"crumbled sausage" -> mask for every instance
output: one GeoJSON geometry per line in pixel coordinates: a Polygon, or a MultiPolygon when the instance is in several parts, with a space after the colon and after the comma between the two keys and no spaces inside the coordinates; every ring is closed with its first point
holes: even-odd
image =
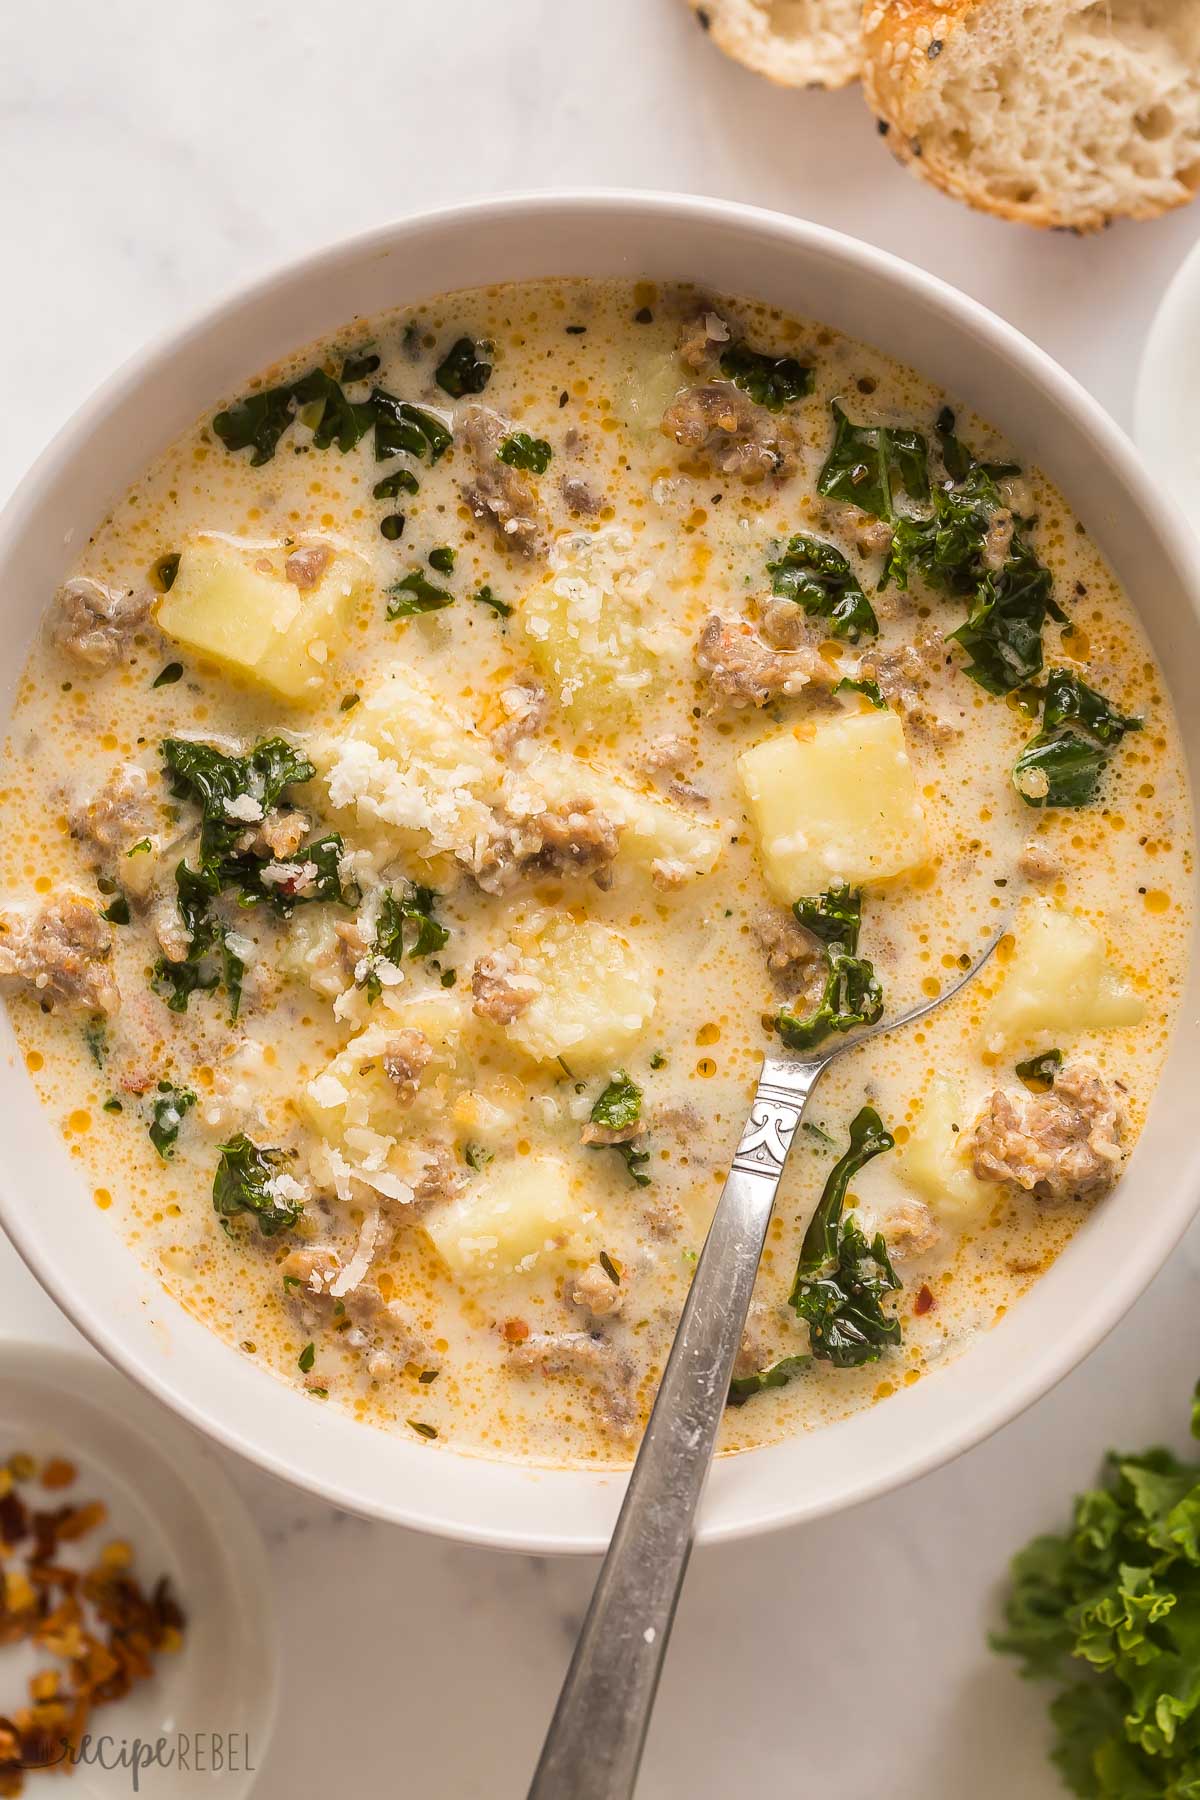
{"type": "Polygon", "coordinates": [[[621,1126],[606,1126],[589,1120],[582,1126],[580,1142],[588,1146],[609,1146],[630,1142],[644,1134],[646,1127],[640,1120],[629,1125],[621,1126]]]}
{"type": "Polygon", "coordinates": [[[1057,878],[1063,871],[1063,863],[1048,847],[1034,838],[1027,842],[1019,855],[1017,865],[1021,873],[1031,880],[1037,882],[1048,882],[1057,878]]]}
{"type": "Polygon", "coordinates": [[[178,963],[185,961],[189,955],[191,944],[191,933],[184,920],[174,896],[167,894],[159,894],[154,897],[149,906],[149,922],[164,955],[169,962],[178,963]]]}
{"type": "Polygon", "coordinates": [[[613,1316],[621,1310],[627,1297],[627,1289],[624,1279],[616,1283],[600,1262],[593,1262],[586,1267],[576,1281],[571,1295],[572,1303],[588,1310],[594,1319],[613,1316]]]}
{"type": "Polygon", "coordinates": [[[637,759],[643,769],[652,774],[665,770],[680,773],[689,766],[691,759],[690,746],[680,734],[666,733],[657,737],[640,752],[637,759]]]}
{"type": "Polygon", "coordinates": [[[116,1013],[121,997],[111,968],[112,932],[95,907],[81,896],[69,891],[34,913],[17,909],[0,913],[0,987],[11,993],[28,987],[45,1000],[83,1011],[116,1013]]]}
{"type": "Polygon", "coordinates": [[[938,714],[929,700],[929,687],[934,672],[947,654],[940,638],[926,635],[912,644],[877,654],[863,663],[863,675],[876,680],[884,697],[912,728],[921,732],[933,743],[946,743],[960,734],[958,728],[938,714]]]}
{"type": "Polygon", "coordinates": [[[588,1378],[592,1400],[604,1424],[616,1436],[627,1440],[634,1435],[638,1415],[633,1391],[636,1372],[631,1359],[617,1354],[609,1340],[588,1332],[533,1332],[522,1342],[509,1345],[509,1367],[525,1373],[538,1372],[546,1376],[567,1375],[588,1378]]]}
{"type": "Polygon", "coordinates": [[[303,592],[311,590],[319,584],[334,554],[332,547],[324,542],[300,546],[289,554],[284,563],[285,578],[303,592]]]}
{"type": "Polygon", "coordinates": [[[927,1206],[919,1200],[905,1199],[900,1201],[891,1209],[883,1223],[883,1230],[889,1251],[896,1261],[919,1257],[934,1247],[941,1237],[941,1233],[927,1206]]]}
{"type": "Polygon", "coordinates": [[[751,483],[771,475],[783,478],[792,473],[797,463],[797,441],[792,427],[779,417],[758,405],[731,382],[718,381],[690,387],[669,406],[661,421],[661,431],[682,447],[700,455],[713,470],[751,483]]]}
{"type": "Polygon", "coordinates": [[[473,1010],[477,1015],[500,1025],[507,1025],[526,1011],[540,992],[542,984],[537,977],[521,971],[519,953],[511,943],[489,952],[477,960],[472,975],[473,1010]]]}
{"type": "Polygon", "coordinates": [[[829,529],[840,532],[849,530],[860,553],[867,556],[886,553],[891,547],[894,535],[894,527],[854,504],[826,500],[819,510],[818,521],[829,529]]]}
{"type": "Polygon", "coordinates": [[[540,732],[546,724],[550,710],[549,694],[541,683],[531,679],[509,685],[501,692],[501,702],[508,716],[505,722],[492,733],[492,742],[502,754],[508,754],[517,743],[540,732]]]}
{"type": "Polygon", "coordinates": [[[575,474],[565,474],[561,477],[559,485],[562,498],[570,511],[578,516],[595,517],[601,512],[605,504],[604,495],[598,495],[584,478],[575,474]]]}
{"type": "Polygon", "coordinates": [[[390,1034],[383,1053],[383,1065],[385,1073],[394,1086],[399,1102],[402,1106],[411,1105],[419,1090],[422,1073],[432,1058],[433,1048],[428,1038],[419,1030],[406,1028],[390,1034]]]}
{"type": "Polygon", "coordinates": [[[153,822],[150,806],[148,777],[142,767],[132,763],[122,763],[117,766],[99,789],[73,806],[68,814],[71,834],[97,854],[91,859],[99,864],[113,858],[150,833],[153,822]]]}
{"type": "Polygon", "coordinates": [[[499,415],[484,406],[471,406],[456,434],[456,440],[471,461],[471,473],[462,484],[463,496],[476,518],[491,518],[502,546],[525,556],[534,556],[543,548],[538,489],[530,474],[500,460],[499,452],[511,429],[499,415]]]}
{"type": "Polygon", "coordinates": [[[775,650],[763,642],[748,621],[713,614],[706,620],[695,650],[696,665],[716,697],[734,707],[763,706],[777,695],[796,695],[812,680],[809,657],[797,653],[775,650]]]}
{"type": "Polygon", "coordinates": [[[997,1089],[974,1128],[972,1151],[974,1172],[979,1179],[1010,1182],[1041,1199],[1055,1201],[1093,1196],[1111,1187],[1119,1172],[1123,1121],[1119,1083],[1110,1086],[1091,1062],[1081,1057],[1062,1065],[1049,1092],[1037,1096],[1024,1089],[997,1089]]]}
{"type": "Polygon", "coordinates": [[[799,923],[791,912],[778,908],[762,908],[752,920],[752,930],[766,957],[768,970],[783,992],[795,994],[806,988],[814,976],[825,969],[826,959],[823,947],[816,938],[799,923]]]}
{"type": "Polygon", "coordinates": [[[994,571],[1002,568],[1010,552],[1015,523],[1012,513],[1005,508],[993,513],[983,538],[982,560],[985,567],[994,571]]]}
{"type": "Polygon", "coordinates": [[[678,353],[681,361],[688,367],[698,371],[709,365],[731,339],[730,327],[720,315],[710,308],[702,307],[698,312],[683,322],[678,343],[678,353]]]}
{"type": "Polygon", "coordinates": [[[271,857],[284,861],[291,860],[311,831],[311,819],[303,811],[272,809],[254,828],[243,835],[238,842],[239,851],[259,857],[271,857]]]}
{"type": "Polygon", "coordinates": [[[707,810],[711,804],[709,796],[692,782],[677,778],[668,783],[667,795],[676,804],[692,810],[707,810]]]}
{"type": "Polygon", "coordinates": [[[414,1200],[424,1202],[452,1197],[464,1186],[465,1178],[450,1147],[445,1143],[435,1140],[430,1140],[421,1146],[421,1152],[425,1159],[425,1166],[413,1184],[414,1200]]]}
{"type": "Polygon", "coordinates": [[[123,657],[132,636],[148,619],[152,597],[149,591],[119,590],[87,577],[75,577],[58,590],[51,613],[49,628],[52,641],[68,655],[97,671],[110,667],[123,657]]]}
{"type": "Polygon", "coordinates": [[[279,1267],[288,1302],[308,1328],[328,1326],[335,1318],[349,1320],[351,1329],[339,1332],[339,1342],[368,1353],[368,1372],[378,1376],[398,1364],[417,1361],[427,1367],[435,1366],[431,1348],[405,1308],[397,1301],[385,1301],[375,1284],[364,1280],[336,1300],[331,1290],[342,1272],[342,1259],[333,1246],[315,1245],[292,1250],[279,1267]]]}
{"type": "Polygon", "coordinates": [[[619,845],[619,830],[588,796],[567,802],[563,810],[551,809],[518,820],[498,813],[495,834],[479,856],[473,873],[479,886],[487,892],[499,895],[527,875],[590,877],[602,886],[609,885],[608,876],[619,845]]]}

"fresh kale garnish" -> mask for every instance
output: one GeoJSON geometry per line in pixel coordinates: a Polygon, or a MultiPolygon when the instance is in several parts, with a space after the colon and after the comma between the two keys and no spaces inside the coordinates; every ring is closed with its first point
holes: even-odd
{"type": "Polygon", "coordinates": [[[278,1193],[284,1158],[279,1150],[261,1148],[240,1132],[220,1149],[220,1157],[213,1184],[213,1207],[224,1224],[242,1214],[252,1215],[263,1237],[272,1237],[295,1226],[303,1211],[303,1200],[278,1193]]]}
{"type": "Polygon", "coordinates": [[[514,610],[511,604],[496,596],[490,586],[485,584],[472,596],[475,601],[487,607],[503,619],[511,616],[514,610]]]}
{"type": "MultiPolygon", "coordinates": [[[[214,416],[212,428],[230,452],[252,449],[251,466],[259,466],[274,457],[281,437],[298,417],[313,430],[313,447],[322,451],[334,445],[344,454],[352,450],[373,427],[376,459],[382,461],[402,451],[436,462],[452,441],[452,433],[436,416],[375,387],[365,401],[350,401],[339,381],[318,366],[291,383],[252,394],[214,416]]],[[[343,363],[342,381],[366,379],[380,365],[377,357],[365,357],[343,363]]]]}
{"type": "Polygon", "coordinates": [[[536,438],[525,432],[515,432],[504,439],[497,453],[499,460],[515,468],[540,474],[544,473],[551,459],[552,449],[547,441],[536,438]]]}
{"type": "Polygon", "coordinates": [[[177,1088],[166,1080],[158,1082],[157,1097],[153,1104],[151,1121],[148,1127],[148,1134],[160,1157],[165,1161],[172,1158],[184,1115],[196,1104],[197,1096],[191,1089],[177,1088]]]}
{"type": "Polygon", "coordinates": [[[1014,1558],[1004,1610],[1005,1629],[990,1638],[992,1649],[1019,1658],[1024,1677],[1052,1682],[1058,1690],[1048,1706],[1055,1737],[1050,1754],[1070,1792],[1089,1800],[1181,1800],[1200,1792],[1200,1683],[1197,1679],[1197,1647],[1200,1643],[1200,1465],[1185,1462],[1163,1447],[1134,1455],[1108,1454],[1099,1487],[1076,1497],[1071,1524],[1064,1533],[1038,1536],[1014,1558]]]}
{"type": "Polygon", "coordinates": [[[767,560],[766,568],[772,577],[772,592],[800,604],[809,615],[827,620],[832,637],[856,643],[862,633],[878,634],[878,620],[845,556],[834,545],[804,533],[797,533],[782,547],[774,560],[767,560]]]}
{"type": "Polygon", "coordinates": [[[301,420],[313,430],[313,447],[321,451],[335,444],[342,454],[348,454],[369,431],[374,421],[374,412],[370,402],[354,402],[349,400],[339,382],[320,368],[314,368],[292,385],[292,392],[301,420]]]}
{"type": "Polygon", "coordinates": [[[811,1367],[813,1359],[809,1354],[799,1354],[786,1357],[766,1369],[732,1379],[728,1397],[728,1405],[740,1406],[760,1392],[785,1386],[794,1377],[811,1367]]]}
{"type": "Polygon", "coordinates": [[[1058,669],[1049,672],[1043,703],[1041,730],[1035,735],[1015,763],[1012,774],[1013,785],[1026,803],[1033,807],[1077,807],[1094,800],[1107,761],[1126,733],[1143,729],[1142,719],[1121,714],[1101,695],[1069,671],[1058,669]]]}
{"type": "Polygon", "coordinates": [[[872,1107],[863,1107],[850,1125],[850,1146],[830,1172],[804,1237],[789,1303],[809,1327],[812,1356],[846,1369],[877,1360],[885,1347],[902,1343],[899,1318],[883,1313],[882,1298],[902,1286],[892,1267],[882,1232],[869,1242],[856,1221],[842,1219],[850,1179],[875,1157],[893,1148],[895,1140],[872,1107]]]}
{"type": "Polygon", "coordinates": [[[433,414],[404,401],[380,388],[374,388],[367,404],[372,408],[375,431],[374,452],[376,461],[383,461],[404,451],[420,459],[428,455],[431,463],[436,463],[452,443],[452,432],[433,414]]]}
{"type": "Polygon", "coordinates": [[[454,596],[446,590],[430,582],[420,570],[413,570],[404,578],[391,585],[386,591],[389,597],[386,617],[390,620],[427,614],[444,608],[452,603],[454,596]]]}
{"type": "MultiPolygon", "coordinates": [[[[625,1070],[617,1070],[593,1105],[589,1117],[591,1124],[610,1130],[640,1129],[643,1097],[642,1091],[625,1070]]],[[[635,1141],[628,1140],[607,1145],[597,1143],[589,1147],[596,1149],[611,1149],[621,1156],[634,1183],[640,1187],[651,1185],[651,1178],[645,1167],[650,1160],[649,1149],[635,1147],[635,1141]]]]}
{"type": "Polygon", "coordinates": [[[464,336],[455,341],[435,370],[435,379],[444,392],[457,399],[469,394],[478,394],[485,389],[491,377],[493,365],[479,357],[478,348],[471,338],[464,336]]]}
{"type": "Polygon", "coordinates": [[[1063,1054],[1060,1049],[1054,1048],[1015,1065],[1015,1072],[1022,1081],[1043,1090],[1052,1086],[1063,1061],[1063,1054]]]}
{"type": "Polygon", "coordinates": [[[819,896],[798,900],[792,909],[799,923],[821,940],[826,954],[826,979],[821,1001],[813,1012],[801,1018],[789,1006],[779,1009],[774,1026],[787,1047],[799,1050],[811,1049],[832,1032],[843,1032],[877,1021],[883,1010],[883,993],[870,961],[856,956],[861,922],[861,891],[842,884],[819,896]]]}
{"type": "Polygon", "coordinates": [[[928,455],[926,440],[919,433],[902,428],[853,424],[837,400],[831,402],[835,423],[834,442],[816,484],[820,495],[848,503],[885,520],[893,521],[898,517],[895,496],[901,490],[914,502],[924,502],[929,496],[928,455]]]}
{"type": "Polygon", "coordinates": [[[382,984],[376,965],[380,959],[397,966],[406,954],[410,958],[425,958],[435,955],[449,940],[449,931],[434,918],[434,910],[438,895],[430,888],[409,883],[399,890],[389,889],[384,892],[380,904],[373,943],[366,959],[368,967],[362,982],[370,1003],[374,1004],[382,992],[382,984]]]}
{"type": "Polygon", "coordinates": [[[832,692],[835,696],[844,691],[856,692],[867,698],[875,709],[886,710],[886,702],[876,681],[868,678],[841,677],[834,685],[832,692]]]}
{"type": "Polygon", "coordinates": [[[743,341],[727,346],[720,356],[721,372],[750,396],[755,403],[774,413],[807,394],[812,386],[813,369],[790,356],[777,357],[754,350],[743,341]]]}

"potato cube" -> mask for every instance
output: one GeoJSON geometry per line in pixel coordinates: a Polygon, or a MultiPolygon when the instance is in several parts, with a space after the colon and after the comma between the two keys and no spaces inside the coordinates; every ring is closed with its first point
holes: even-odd
{"type": "Polygon", "coordinates": [[[1144,1003],[1108,961],[1103,939],[1091,925],[1045,901],[1033,901],[1022,912],[1016,927],[1016,949],[984,1022],[984,1036],[989,1049],[996,1050],[1025,1039],[1134,1025],[1144,1016],[1144,1003]]]}
{"type": "Polygon", "coordinates": [[[351,1040],[319,1075],[302,1086],[297,1097],[300,1107],[318,1133],[332,1143],[342,1143],[348,1131],[357,1129],[395,1138],[406,1128],[406,1111],[397,1088],[385,1069],[384,1059],[390,1034],[387,1028],[373,1023],[351,1040]]]}
{"type": "Polygon", "coordinates": [[[182,549],[176,579],[157,607],[157,622],[166,635],[294,704],[318,699],[345,643],[350,619],[370,573],[365,562],[353,552],[330,547],[331,555],[313,585],[302,587],[286,576],[290,547],[278,544],[261,544],[209,534],[189,540],[182,549]]]}
{"type": "Polygon", "coordinates": [[[476,1279],[552,1269],[573,1258],[582,1261],[590,1238],[588,1225],[570,1194],[570,1173],[562,1161],[549,1155],[522,1157],[494,1166],[460,1198],[429,1210],[421,1224],[450,1272],[461,1278],[476,1279]]]}
{"type": "Polygon", "coordinates": [[[964,1155],[964,1112],[962,1094],[956,1083],[943,1076],[934,1077],[897,1168],[902,1179],[926,1202],[939,1220],[953,1228],[961,1228],[984,1211],[996,1197],[996,1185],[976,1178],[964,1155]]]}
{"type": "Polygon", "coordinates": [[[739,756],[737,766],[759,837],[765,875],[775,898],[786,904],[844,882],[855,885],[886,880],[922,863],[926,853],[926,829],[915,774],[908,758],[901,719],[890,711],[873,710],[822,726],[806,738],[789,731],[765,740],[739,756]]]}
{"type": "Polygon", "coordinates": [[[656,998],[648,966],[624,936],[594,920],[577,924],[566,918],[556,918],[523,948],[521,971],[536,978],[541,985],[531,1005],[504,1028],[511,1041],[537,1062],[551,1062],[561,1056],[573,1070],[608,1069],[618,1064],[646,1027],[655,1010],[656,998]]]}

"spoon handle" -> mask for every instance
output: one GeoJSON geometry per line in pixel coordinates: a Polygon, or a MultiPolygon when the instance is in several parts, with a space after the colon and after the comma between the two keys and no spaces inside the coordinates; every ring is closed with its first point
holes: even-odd
{"type": "Polygon", "coordinates": [[[707,1475],[779,1182],[795,1130],[826,1059],[803,1063],[766,1058],[754,1101],[701,1254],[615,1529],[556,1707],[528,1797],[536,1800],[625,1800],[632,1794],[691,1543],[694,1517],[707,1475]]]}

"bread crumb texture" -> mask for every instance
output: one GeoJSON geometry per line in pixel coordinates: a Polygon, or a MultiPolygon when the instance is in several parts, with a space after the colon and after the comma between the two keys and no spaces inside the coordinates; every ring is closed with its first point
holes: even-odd
{"type": "Polygon", "coordinates": [[[887,141],[897,158],[934,186],[982,210],[1038,226],[1093,232],[1120,217],[1151,218],[1192,199],[1200,179],[1200,0],[866,0],[863,17],[865,98],[887,128],[887,141]]]}
{"type": "Polygon", "coordinates": [[[861,0],[687,0],[700,22],[721,50],[750,69],[784,86],[840,88],[858,79],[861,71],[861,0]]]}

